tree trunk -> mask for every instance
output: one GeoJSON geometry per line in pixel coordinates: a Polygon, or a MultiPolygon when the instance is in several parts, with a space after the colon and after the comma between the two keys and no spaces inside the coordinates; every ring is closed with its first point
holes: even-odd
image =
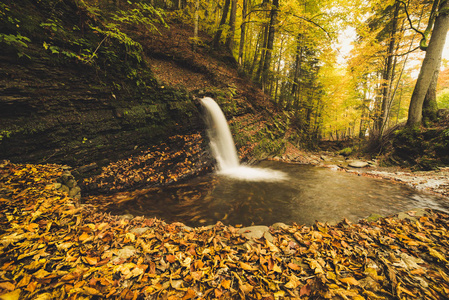
{"type": "Polygon", "coordinates": [[[221,36],[223,31],[223,26],[225,25],[229,9],[230,4],[230,0],[225,0],[222,17],[217,31],[215,34],[212,44],[213,46],[213,48],[218,49],[220,41],[221,36]]]}
{"type": "Polygon", "coordinates": [[[399,10],[399,2],[396,2],[391,25],[390,40],[387,52],[387,58],[385,70],[383,75],[382,92],[382,102],[380,114],[379,118],[377,121],[377,127],[379,135],[379,138],[381,138],[384,130],[387,125],[388,121],[388,117],[390,108],[390,100],[392,83],[393,75],[393,62],[396,40],[397,22],[399,10]]]}
{"type": "Polygon", "coordinates": [[[194,34],[193,47],[193,51],[196,51],[196,47],[198,42],[198,38],[199,22],[199,0],[196,0],[195,3],[194,23],[194,34]]]}
{"type": "Polygon", "coordinates": [[[255,82],[260,83],[261,81],[261,76],[263,68],[263,64],[265,59],[267,45],[268,31],[268,26],[266,23],[262,25],[262,29],[261,29],[263,36],[263,40],[262,47],[260,47],[260,57],[259,64],[255,77],[255,82]]]}
{"type": "Polygon", "coordinates": [[[244,46],[245,42],[246,28],[247,0],[243,0],[242,15],[241,33],[240,40],[238,58],[238,64],[241,69],[243,65],[243,54],[244,46]]]}
{"type": "Polygon", "coordinates": [[[437,120],[437,115],[438,107],[436,99],[436,91],[437,83],[439,75],[439,72],[441,61],[436,65],[438,65],[437,69],[434,71],[431,82],[426,94],[423,104],[423,113],[422,111],[424,122],[432,122],[437,120]]]}
{"type": "Polygon", "coordinates": [[[279,3],[279,0],[273,0],[272,7],[270,14],[270,20],[268,37],[267,42],[267,46],[262,72],[262,79],[261,83],[263,88],[267,83],[268,79],[268,75],[271,63],[272,52],[274,43],[275,32],[276,32],[277,19],[279,3]]]}
{"type": "Polygon", "coordinates": [[[225,46],[232,51],[232,50],[234,43],[235,24],[236,16],[237,4],[237,0],[230,0],[232,1],[230,17],[229,22],[229,27],[230,29],[226,39],[225,46]]]}
{"type": "Polygon", "coordinates": [[[434,30],[433,30],[426,53],[412,96],[410,103],[407,124],[408,127],[413,127],[421,124],[422,120],[423,107],[423,103],[432,81],[433,75],[439,68],[447,33],[449,29],[449,1],[445,0],[441,2],[438,15],[435,20],[434,30]]]}

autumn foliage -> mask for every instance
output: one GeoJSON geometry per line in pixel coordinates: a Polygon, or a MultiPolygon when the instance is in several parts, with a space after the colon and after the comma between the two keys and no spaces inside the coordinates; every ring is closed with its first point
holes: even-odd
{"type": "Polygon", "coordinates": [[[429,210],[428,215],[412,219],[383,218],[373,222],[363,221],[355,225],[345,221],[334,226],[318,223],[310,227],[298,225],[270,227],[271,237],[249,240],[240,233],[237,228],[219,223],[208,227],[189,228],[180,223],[167,224],[159,219],[139,217],[129,219],[97,211],[92,205],[80,204],[56,188],[54,184],[64,169],[57,165],[20,165],[2,161],[0,165],[0,299],[98,299],[102,298],[121,299],[290,299],[294,298],[315,299],[445,299],[449,293],[448,242],[449,215],[429,210]]]}

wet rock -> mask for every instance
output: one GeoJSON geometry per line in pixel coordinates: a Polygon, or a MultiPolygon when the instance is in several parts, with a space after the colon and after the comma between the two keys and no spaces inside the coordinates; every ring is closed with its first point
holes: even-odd
{"type": "Polygon", "coordinates": [[[66,184],[70,189],[74,188],[76,184],[76,181],[73,179],[69,179],[66,184]]]}
{"type": "Polygon", "coordinates": [[[417,218],[427,215],[427,211],[425,209],[421,208],[419,208],[405,212],[400,212],[397,216],[397,217],[399,220],[403,220],[407,219],[413,221],[417,221],[417,218]]]}
{"type": "Polygon", "coordinates": [[[365,219],[370,222],[374,222],[381,218],[383,218],[383,216],[379,214],[375,213],[371,214],[368,218],[365,219]]]}
{"type": "Polygon", "coordinates": [[[63,191],[63,192],[68,194],[70,190],[66,185],[61,185],[61,186],[60,190],[63,191]]]}
{"type": "Polygon", "coordinates": [[[81,188],[77,186],[73,187],[73,188],[69,190],[68,195],[69,193],[69,197],[74,197],[78,195],[79,193],[80,195],[81,189],[81,188]]]}
{"type": "Polygon", "coordinates": [[[131,214],[126,214],[118,216],[120,220],[121,219],[130,220],[134,218],[135,217],[131,214]]]}
{"type": "Polygon", "coordinates": [[[273,224],[271,227],[276,230],[281,229],[285,229],[289,227],[289,226],[284,223],[280,222],[276,222],[278,223],[273,224]]]}
{"type": "Polygon", "coordinates": [[[349,161],[348,166],[355,168],[363,168],[369,165],[368,162],[366,162],[357,160],[355,161],[350,162],[349,161]]]}
{"type": "Polygon", "coordinates": [[[267,240],[272,242],[273,238],[269,232],[269,227],[261,225],[259,226],[254,226],[246,227],[239,229],[239,233],[251,240],[254,239],[259,239],[263,237],[267,240]]]}
{"type": "Polygon", "coordinates": [[[85,173],[93,170],[97,168],[98,167],[97,163],[90,163],[92,164],[85,165],[78,168],[77,171],[81,173],[85,173]]]}

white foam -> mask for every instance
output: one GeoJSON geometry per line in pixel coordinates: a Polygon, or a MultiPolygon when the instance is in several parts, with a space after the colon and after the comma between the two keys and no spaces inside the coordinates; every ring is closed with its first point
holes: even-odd
{"type": "Polygon", "coordinates": [[[218,171],[217,174],[231,178],[240,180],[251,181],[259,181],[276,182],[285,180],[289,177],[283,172],[266,168],[262,168],[252,167],[240,165],[239,167],[228,168],[224,170],[218,171]]]}

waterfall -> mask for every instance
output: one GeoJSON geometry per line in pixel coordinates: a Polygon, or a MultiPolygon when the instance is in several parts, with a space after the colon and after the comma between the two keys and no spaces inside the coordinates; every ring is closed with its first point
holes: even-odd
{"type": "Polygon", "coordinates": [[[239,167],[239,162],[235,145],[225,117],[222,111],[216,102],[212,98],[206,97],[200,100],[202,104],[206,109],[206,123],[208,127],[207,133],[210,140],[210,144],[213,155],[217,161],[219,171],[220,170],[225,170],[231,168],[239,167]]]}
{"type": "Polygon", "coordinates": [[[232,178],[251,181],[276,181],[283,180],[287,177],[285,173],[265,168],[256,168],[240,165],[234,141],[225,117],[222,111],[216,102],[211,97],[205,97],[200,100],[205,110],[205,117],[207,128],[207,132],[210,142],[212,153],[217,162],[218,173],[232,178]]]}

